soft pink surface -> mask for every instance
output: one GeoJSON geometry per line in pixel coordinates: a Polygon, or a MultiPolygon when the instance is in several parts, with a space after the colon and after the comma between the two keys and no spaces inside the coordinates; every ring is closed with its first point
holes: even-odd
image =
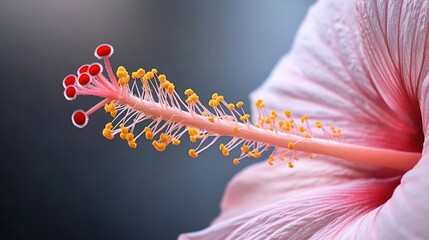
{"type": "Polygon", "coordinates": [[[426,1],[355,1],[321,0],[312,7],[298,34],[291,52],[281,60],[265,83],[251,95],[253,99],[262,98],[269,108],[281,111],[289,107],[297,117],[306,114],[328,124],[333,124],[343,129],[343,141],[355,144],[419,152],[424,147],[423,156],[419,163],[399,180],[401,174],[389,170],[358,166],[322,156],[315,160],[301,159],[294,169],[288,169],[286,165],[278,163],[273,167],[263,164],[255,164],[237,175],[228,186],[221,207],[223,212],[210,227],[200,232],[181,235],[181,239],[306,239],[311,237],[315,239],[337,238],[344,239],[429,239],[429,231],[424,230],[429,226],[429,206],[426,202],[429,198],[429,158],[427,154],[427,141],[423,144],[429,121],[428,79],[427,36],[429,6],[426,1]]]}

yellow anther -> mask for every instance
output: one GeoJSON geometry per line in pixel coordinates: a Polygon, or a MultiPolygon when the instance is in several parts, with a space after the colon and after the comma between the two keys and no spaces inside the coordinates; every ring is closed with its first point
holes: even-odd
{"type": "Polygon", "coordinates": [[[121,129],[120,138],[122,139],[126,139],[126,135],[127,135],[129,131],[128,128],[123,126],[123,124],[120,125],[122,125],[121,129]]]}
{"type": "Polygon", "coordinates": [[[137,146],[136,142],[134,141],[129,141],[128,143],[129,147],[134,148],[134,150],[137,146]]]}
{"type": "Polygon", "coordinates": [[[105,128],[110,129],[114,128],[113,127],[112,123],[110,122],[108,122],[105,126],[105,128]]]}
{"type": "Polygon", "coordinates": [[[270,155],[268,160],[267,163],[271,166],[273,166],[275,159],[273,155],[270,155]]]}
{"type": "Polygon", "coordinates": [[[129,76],[128,72],[124,70],[125,71],[119,71],[119,69],[116,73],[117,77],[120,78],[124,78],[128,76],[129,76]]]}
{"type": "Polygon", "coordinates": [[[124,67],[123,66],[119,66],[117,70],[116,75],[118,78],[118,84],[122,86],[127,85],[129,80],[130,80],[130,77],[128,73],[124,67]]]}
{"type": "Polygon", "coordinates": [[[338,129],[336,133],[336,137],[341,137],[341,129],[338,129]]]}
{"type": "Polygon", "coordinates": [[[253,125],[257,128],[260,128],[259,124],[257,124],[253,125]]]}
{"type": "Polygon", "coordinates": [[[233,103],[229,103],[228,105],[228,109],[232,111],[235,109],[235,105],[233,103]]]}
{"type": "Polygon", "coordinates": [[[161,152],[165,150],[166,149],[166,145],[165,143],[161,143],[155,140],[152,143],[153,146],[156,150],[161,152]]]}
{"type": "Polygon", "coordinates": [[[202,117],[203,116],[207,116],[208,115],[206,111],[202,111],[204,112],[201,112],[202,117]]]}
{"type": "Polygon", "coordinates": [[[239,108],[241,108],[244,104],[244,102],[240,101],[236,103],[236,107],[239,108]]]}
{"type": "Polygon", "coordinates": [[[145,136],[147,140],[151,140],[155,137],[154,136],[153,132],[149,130],[150,131],[146,131],[145,134],[145,136]]]}
{"type": "Polygon", "coordinates": [[[282,127],[283,131],[287,132],[291,131],[291,127],[288,126],[283,128],[282,127]]]}
{"type": "Polygon", "coordinates": [[[129,141],[134,141],[134,134],[132,133],[127,133],[126,136],[126,140],[129,141]]]}
{"type": "Polygon", "coordinates": [[[154,77],[154,73],[151,71],[152,72],[147,72],[145,75],[146,78],[151,79],[154,77]]]}
{"type": "Polygon", "coordinates": [[[265,120],[264,118],[264,121],[267,125],[268,124],[272,121],[271,120],[270,118],[266,118],[265,120]]]}
{"type": "Polygon", "coordinates": [[[111,117],[114,117],[112,118],[116,117],[117,112],[116,109],[112,110],[110,113],[111,117]]]}
{"type": "Polygon", "coordinates": [[[125,71],[118,71],[116,74],[118,78],[124,78],[129,74],[125,71]]]}
{"type": "Polygon", "coordinates": [[[277,118],[278,115],[276,111],[272,110],[271,113],[270,117],[269,118],[273,120],[277,118]]]}
{"type": "Polygon", "coordinates": [[[135,79],[143,77],[145,73],[145,72],[146,71],[141,68],[139,68],[136,72],[132,72],[132,78],[135,79]]]}
{"type": "Polygon", "coordinates": [[[151,72],[154,74],[157,74],[158,72],[159,71],[155,68],[152,68],[151,72]]]}
{"type": "Polygon", "coordinates": [[[309,159],[314,159],[314,155],[309,155],[309,159]]]}
{"type": "Polygon", "coordinates": [[[227,157],[229,154],[229,150],[227,148],[223,148],[222,151],[223,156],[227,157]]]}
{"type": "Polygon", "coordinates": [[[223,100],[224,102],[224,96],[219,96],[216,98],[216,102],[221,103],[223,100]]]}
{"type": "Polygon", "coordinates": [[[243,154],[249,151],[250,147],[251,146],[245,145],[244,144],[241,148],[241,151],[243,154]]]}
{"type": "Polygon", "coordinates": [[[112,100],[109,104],[109,107],[110,111],[116,110],[115,109],[115,105],[113,101],[112,100]]]}
{"type": "Polygon", "coordinates": [[[260,158],[261,156],[261,154],[258,149],[255,149],[253,152],[252,156],[255,158],[260,158]]]}
{"type": "Polygon", "coordinates": [[[213,93],[212,96],[212,100],[216,100],[218,96],[218,93],[213,93]]]}
{"type": "Polygon", "coordinates": [[[110,140],[112,140],[114,138],[114,134],[113,136],[111,129],[107,128],[105,128],[104,130],[103,128],[102,134],[104,137],[110,140]]]}
{"type": "Polygon", "coordinates": [[[182,142],[178,139],[173,139],[172,142],[173,145],[178,145],[182,142]]]}
{"type": "Polygon", "coordinates": [[[233,164],[236,165],[238,165],[240,162],[238,158],[234,158],[233,160],[233,164]]]}
{"type": "Polygon", "coordinates": [[[162,74],[158,76],[158,79],[161,83],[167,80],[166,75],[164,74],[162,74]]]}
{"type": "Polygon", "coordinates": [[[252,153],[250,152],[248,152],[247,155],[247,157],[252,157],[252,153]]]}
{"type": "Polygon", "coordinates": [[[241,115],[240,120],[244,122],[248,121],[249,117],[250,119],[250,114],[246,114],[242,116],[241,115]]]}
{"type": "Polygon", "coordinates": [[[293,142],[289,142],[288,145],[288,149],[293,150],[295,147],[295,143],[293,142]]]}
{"type": "Polygon", "coordinates": [[[127,134],[129,131],[129,129],[127,127],[123,126],[121,128],[121,133],[127,134]]]}
{"type": "Polygon", "coordinates": [[[166,149],[166,144],[164,143],[159,143],[157,150],[162,152],[163,151],[166,149]]]}
{"type": "Polygon", "coordinates": [[[308,114],[307,116],[306,114],[301,117],[301,122],[303,123],[308,120],[308,114]]]}
{"type": "Polygon", "coordinates": [[[120,134],[120,138],[125,140],[126,138],[126,133],[122,132],[120,134]]]}
{"type": "Polygon", "coordinates": [[[226,147],[225,146],[224,144],[220,144],[219,146],[219,150],[223,151],[222,150],[226,147]]]}
{"type": "Polygon", "coordinates": [[[140,68],[137,70],[137,74],[138,73],[140,77],[144,76],[144,75],[146,72],[144,69],[140,68]]]}
{"type": "Polygon", "coordinates": [[[189,105],[192,103],[192,100],[188,97],[185,101],[186,104],[189,105]]]}
{"type": "Polygon", "coordinates": [[[171,83],[171,82],[167,80],[165,81],[162,83],[161,83],[160,87],[164,89],[167,89],[171,83]]]}
{"type": "Polygon", "coordinates": [[[189,88],[190,89],[186,89],[184,93],[185,95],[189,96],[193,94],[195,92],[193,90],[189,88]]]}
{"type": "Polygon", "coordinates": [[[175,89],[175,85],[172,83],[170,83],[167,89],[167,92],[171,95],[174,93],[175,89]]]}
{"type": "Polygon", "coordinates": [[[299,128],[299,130],[302,134],[303,133],[307,130],[306,129],[305,127],[301,125],[299,128]]]}
{"type": "Polygon", "coordinates": [[[147,127],[145,127],[143,131],[144,132],[152,131],[151,130],[151,128],[147,127]]]}
{"type": "Polygon", "coordinates": [[[118,83],[119,85],[124,86],[128,84],[129,78],[130,77],[126,78],[119,78],[118,83]]]}
{"type": "Polygon", "coordinates": [[[259,100],[255,101],[255,106],[258,108],[264,108],[265,106],[265,105],[262,100],[263,99],[257,99],[259,100]]]}
{"type": "Polygon", "coordinates": [[[285,110],[284,113],[287,118],[290,118],[292,113],[290,110],[285,110]]]}
{"type": "Polygon", "coordinates": [[[190,136],[194,136],[199,134],[199,130],[196,128],[189,127],[188,129],[188,133],[190,136]]]}
{"type": "Polygon", "coordinates": [[[189,97],[193,103],[197,103],[199,100],[199,98],[197,94],[195,93],[193,93],[193,94],[189,96],[189,97]]]}
{"type": "Polygon", "coordinates": [[[315,124],[316,127],[319,128],[323,128],[323,126],[321,122],[320,121],[316,121],[315,124]]]}
{"type": "Polygon", "coordinates": [[[306,133],[305,138],[311,138],[313,137],[309,134],[307,134],[306,133]]]}
{"type": "Polygon", "coordinates": [[[208,116],[208,120],[213,123],[215,121],[215,117],[214,116],[210,116],[209,118],[208,116]]]}
{"type": "Polygon", "coordinates": [[[115,110],[115,106],[113,101],[112,100],[109,104],[105,104],[104,108],[106,113],[109,112],[113,111],[115,110]]]}
{"type": "Polygon", "coordinates": [[[268,131],[274,131],[274,129],[271,125],[268,129],[270,130],[268,131]]]}
{"type": "Polygon", "coordinates": [[[190,136],[190,141],[194,143],[197,141],[197,136],[190,136]]]}
{"type": "Polygon", "coordinates": [[[216,101],[212,100],[209,100],[208,104],[209,106],[214,108],[214,107],[218,106],[217,105],[216,101]]]}
{"type": "Polygon", "coordinates": [[[236,134],[237,132],[238,134],[239,128],[238,126],[234,126],[233,129],[233,130],[236,134]]]}
{"type": "Polygon", "coordinates": [[[288,162],[288,164],[289,168],[293,168],[294,166],[292,162],[288,162]]]}
{"type": "Polygon", "coordinates": [[[198,153],[196,153],[195,149],[189,149],[188,153],[190,157],[195,158],[199,157],[198,156],[198,153]]]}
{"type": "Polygon", "coordinates": [[[171,135],[165,134],[166,133],[161,133],[160,136],[160,142],[162,142],[166,144],[168,144],[171,138],[171,135]]]}

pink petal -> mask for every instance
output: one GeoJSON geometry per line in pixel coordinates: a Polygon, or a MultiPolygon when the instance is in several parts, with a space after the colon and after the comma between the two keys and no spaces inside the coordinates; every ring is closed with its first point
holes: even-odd
{"type": "MultiPolygon", "coordinates": [[[[427,138],[429,123],[429,104],[428,47],[429,7],[427,1],[380,1],[368,2],[360,1],[357,8],[360,26],[366,54],[372,63],[372,70],[378,81],[379,88],[383,89],[382,94],[391,107],[397,109],[399,113],[409,117],[425,134],[425,139],[422,159],[414,168],[403,176],[400,186],[396,189],[391,199],[378,209],[362,217],[343,233],[343,238],[388,239],[429,239],[428,225],[429,221],[429,180],[428,176],[429,168],[429,142],[427,138]],[[384,33],[388,33],[384,39],[384,33]]],[[[419,139],[415,139],[417,144],[419,139]]]]}
{"type": "Polygon", "coordinates": [[[288,198],[273,203],[259,209],[219,223],[199,232],[179,236],[180,240],[191,239],[331,239],[337,236],[340,231],[355,219],[380,205],[390,197],[392,191],[397,184],[395,179],[383,180],[357,180],[350,183],[332,187],[328,187],[306,194],[288,198]]]}
{"type": "MultiPolygon", "coordinates": [[[[266,82],[252,94],[252,100],[262,98],[269,108],[281,111],[290,107],[298,117],[304,114],[343,129],[343,142],[420,152],[423,139],[419,109],[422,109],[424,133],[429,126],[428,80],[422,81],[427,74],[426,59],[426,40],[427,16],[426,2],[418,8],[419,1],[414,5],[403,3],[399,9],[387,1],[367,1],[380,3],[376,11],[373,6],[360,2],[355,16],[355,1],[322,0],[313,6],[298,34],[295,45],[289,54],[281,60],[266,82]],[[395,33],[398,44],[391,40],[386,42],[384,37],[395,33]],[[394,18],[383,22],[386,16],[394,18]],[[379,26],[389,26],[388,31],[379,26]],[[403,18],[402,25],[396,22],[403,18]],[[385,11],[381,6],[388,6],[385,11]]],[[[390,176],[396,174],[384,169],[367,168],[360,171],[356,165],[339,162],[320,156],[324,163],[304,159],[295,169],[290,170],[280,165],[270,171],[268,166],[259,165],[253,166],[236,177],[229,186],[222,205],[223,212],[216,222],[209,228],[200,232],[182,235],[181,239],[245,239],[268,238],[301,239],[312,237],[316,239],[329,238],[342,234],[342,238],[421,239],[429,239],[428,233],[424,231],[428,221],[429,207],[425,202],[429,197],[429,181],[423,174],[428,173],[429,160],[425,148],[424,156],[417,166],[404,176],[391,199],[386,201],[397,184],[393,179],[383,181],[383,175],[390,176]],[[365,179],[370,175],[375,179],[365,179]]]]}
{"type": "Polygon", "coordinates": [[[226,189],[224,198],[221,205],[221,215],[214,221],[217,223],[225,220],[257,209],[277,201],[329,186],[335,186],[370,177],[372,175],[367,171],[353,170],[340,165],[334,160],[325,157],[321,157],[317,159],[303,159],[295,163],[295,169],[288,168],[284,163],[279,163],[271,166],[263,162],[249,167],[233,178],[226,189]]]}
{"type": "Polygon", "coordinates": [[[415,144],[415,139],[422,139],[422,135],[407,115],[392,108],[381,93],[376,79],[372,76],[371,65],[367,61],[363,51],[355,16],[355,6],[354,1],[321,0],[311,8],[306,19],[298,33],[292,50],[277,65],[266,82],[251,94],[252,100],[260,98],[267,102],[267,107],[281,112],[285,109],[291,109],[296,116],[309,115],[310,119],[320,120],[328,126],[332,124],[343,129],[343,140],[350,143],[414,151],[420,151],[422,147],[415,144]]]}

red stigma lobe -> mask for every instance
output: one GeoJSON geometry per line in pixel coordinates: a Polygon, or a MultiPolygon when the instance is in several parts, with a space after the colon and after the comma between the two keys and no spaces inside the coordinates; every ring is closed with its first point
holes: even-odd
{"type": "Polygon", "coordinates": [[[81,110],[78,110],[74,112],[72,116],[72,121],[75,126],[81,128],[85,127],[88,121],[88,118],[85,112],[81,110]]]}
{"type": "Polygon", "coordinates": [[[111,45],[105,44],[100,44],[96,49],[94,55],[98,58],[100,59],[104,57],[110,57],[113,53],[113,47],[111,45]]]}
{"type": "Polygon", "coordinates": [[[88,70],[89,66],[86,64],[84,65],[82,65],[78,70],[78,74],[86,73],[88,70]]]}
{"type": "Polygon", "coordinates": [[[88,71],[91,76],[96,76],[98,74],[102,71],[102,66],[100,64],[96,63],[95,63],[90,66],[88,71]]]}
{"type": "Polygon", "coordinates": [[[73,100],[77,97],[76,96],[77,91],[75,86],[68,86],[65,90],[64,94],[66,99],[69,100],[73,100]]]}
{"type": "Polygon", "coordinates": [[[78,81],[81,86],[83,86],[87,85],[90,81],[90,76],[88,74],[84,73],[81,76],[80,74],[78,81]]]}
{"type": "Polygon", "coordinates": [[[65,77],[63,81],[63,85],[65,89],[67,86],[74,85],[76,81],[76,76],[74,75],[69,75],[65,77]]]}

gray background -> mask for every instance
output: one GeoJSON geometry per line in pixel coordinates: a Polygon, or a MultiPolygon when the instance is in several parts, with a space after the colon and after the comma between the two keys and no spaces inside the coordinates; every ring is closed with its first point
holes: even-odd
{"type": "Polygon", "coordinates": [[[179,93],[191,86],[200,96],[204,103],[214,91],[224,94],[231,101],[243,100],[248,104],[248,94],[265,79],[278,59],[289,49],[296,31],[312,1],[272,0],[267,1],[255,0],[122,1],[2,0],[0,4],[0,121],[2,130],[0,178],[1,204],[1,234],[12,239],[174,239],[180,233],[203,229],[219,212],[219,204],[226,184],[231,177],[254,160],[245,160],[238,168],[231,164],[232,158],[223,158],[215,147],[205,152],[197,160],[187,157],[187,149],[193,145],[184,140],[181,147],[170,147],[163,153],[156,152],[148,142],[141,142],[135,151],[121,141],[108,142],[101,135],[101,130],[110,117],[100,111],[92,115],[87,128],[77,129],[70,123],[70,114],[77,108],[88,109],[97,99],[82,97],[73,102],[67,102],[63,97],[62,78],[84,63],[94,62],[93,50],[100,43],[112,43],[116,52],[111,60],[114,67],[124,64],[130,71],[142,67],[147,69],[155,66],[173,80],[179,93]]]}

